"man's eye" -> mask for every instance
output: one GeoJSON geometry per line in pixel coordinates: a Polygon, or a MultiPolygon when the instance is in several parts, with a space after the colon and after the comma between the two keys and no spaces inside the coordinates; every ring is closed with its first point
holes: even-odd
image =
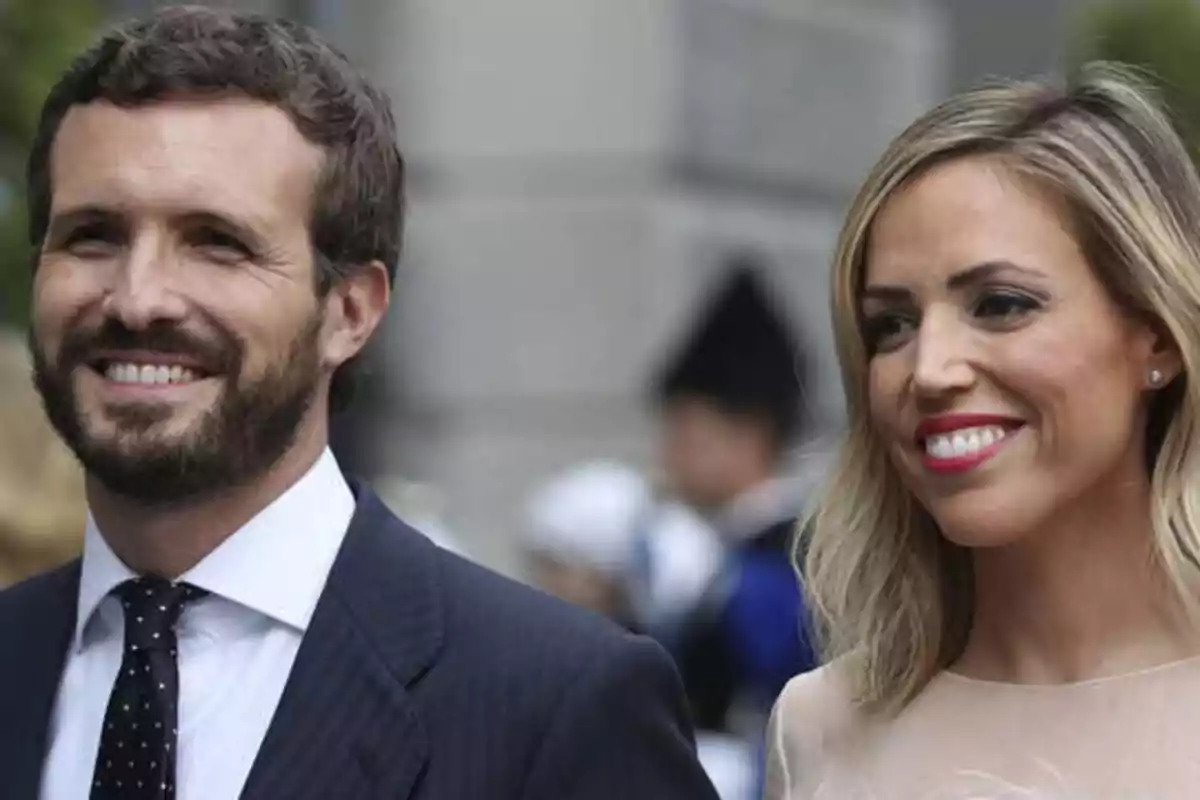
{"type": "Polygon", "coordinates": [[[231,258],[244,259],[253,256],[252,251],[239,239],[231,234],[216,229],[207,229],[196,232],[191,238],[191,244],[219,258],[227,260],[231,258]]]}
{"type": "Polygon", "coordinates": [[[83,257],[110,253],[113,247],[121,246],[123,237],[120,231],[111,225],[100,223],[79,226],[63,238],[62,247],[70,253],[83,257]]]}

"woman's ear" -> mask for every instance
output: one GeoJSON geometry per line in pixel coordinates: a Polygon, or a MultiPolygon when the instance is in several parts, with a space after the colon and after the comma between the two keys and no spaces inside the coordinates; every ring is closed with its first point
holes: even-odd
{"type": "Polygon", "coordinates": [[[1180,350],[1164,324],[1156,319],[1146,323],[1143,377],[1146,389],[1153,390],[1161,389],[1174,381],[1183,372],[1183,364],[1180,350]]]}

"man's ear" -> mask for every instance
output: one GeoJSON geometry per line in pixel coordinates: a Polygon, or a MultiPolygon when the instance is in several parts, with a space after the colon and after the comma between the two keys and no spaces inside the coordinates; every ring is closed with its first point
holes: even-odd
{"type": "Polygon", "coordinates": [[[335,282],[322,300],[324,307],[324,322],[322,330],[322,361],[331,371],[360,353],[384,317],[390,302],[390,281],[386,267],[380,261],[374,261],[351,270],[335,282]]]}

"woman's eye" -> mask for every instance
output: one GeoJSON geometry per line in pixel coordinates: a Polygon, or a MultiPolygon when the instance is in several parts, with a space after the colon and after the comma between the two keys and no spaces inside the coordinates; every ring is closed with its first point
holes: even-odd
{"type": "Polygon", "coordinates": [[[867,317],[863,322],[864,340],[869,353],[873,354],[890,351],[898,347],[910,336],[917,326],[917,322],[907,315],[895,313],[885,313],[867,317]]]}
{"type": "Polygon", "coordinates": [[[1000,321],[1013,321],[1041,307],[1041,303],[1032,297],[1011,291],[990,291],[980,296],[972,308],[974,316],[1000,321]]]}

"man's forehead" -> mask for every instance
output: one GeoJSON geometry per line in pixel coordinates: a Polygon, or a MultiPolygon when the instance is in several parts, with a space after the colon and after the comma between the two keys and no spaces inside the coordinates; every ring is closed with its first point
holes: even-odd
{"type": "Polygon", "coordinates": [[[232,135],[265,134],[280,138],[294,137],[300,141],[306,141],[285,111],[277,105],[238,93],[231,92],[221,94],[183,95],[152,100],[135,104],[118,104],[102,98],[71,106],[66,113],[60,133],[70,124],[82,125],[94,132],[101,128],[128,126],[138,127],[151,124],[162,130],[182,131],[199,126],[224,128],[232,135]]]}
{"type": "Polygon", "coordinates": [[[207,100],[175,100],[128,108],[101,101],[72,108],[64,119],[54,143],[51,164],[55,207],[65,203],[190,205],[189,199],[203,205],[263,206],[263,210],[309,198],[324,156],[321,150],[304,139],[283,111],[266,103],[240,98],[222,98],[207,100]]]}

